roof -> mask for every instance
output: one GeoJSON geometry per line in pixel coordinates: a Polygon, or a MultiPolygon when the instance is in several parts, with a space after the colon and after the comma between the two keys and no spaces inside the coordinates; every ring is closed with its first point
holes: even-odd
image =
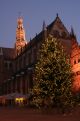
{"type": "MultiPolygon", "coordinates": [[[[54,21],[46,27],[47,29],[47,34],[52,34],[55,38],[56,36],[53,35],[57,34],[55,33],[56,31],[59,35],[59,38],[63,36],[64,39],[65,35],[67,37],[71,36],[70,35],[68,31],[62,22],[58,15],[57,15],[54,21]],[[64,36],[62,35],[65,34],[64,36]]],[[[44,35],[44,31],[46,30],[42,30],[39,34],[35,34],[37,35],[30,41],[29,40],[29,44],[28,42],[24,49],[24,52],[28,49],[35,45],[37,43],[41,41],[42,41],[44,35]]],[[[5,59],[11,59],[15,58],[16,54],[16,52],[15,48],[3,48],[2,46],[3,55],[5,59]]],[[[67,45],[71,45],[69,44],[71,43],[66,40],[68,39],[64,40],[64,44],[65,42],[67,45]]]]}
{"type": "Polygon", "coordinates": [[[8,48],[0,47],[0,52],[5,59],[14,59],[16,54],[16,52],[14,48],[8,48]]]}
{"type": "Polygon", "coordinates": [[[45,31],[47,36],[46,37],[50,34],[54,37],[57,37],[59,40],[60,38],[60,40],[62,43],[68,55],[69,54],[70,54],[71,49],[71,45],[70,34],[66,28],[61,20],[58,15],[57,15],[55,19],[52,23],[47,26],[45,30],[43,30],[38,34],[31,40],[29,42],[26,46],[26,50],[25,48],[23,52],[27,51],[27,50],[41,41],[43,41],[43,39],[45,35],[44,36],[45,32],[44,34],[45,31]]]}
{"type": "MultiPolygon", "coordinates": [[[[50,34],[51,34],[55,37],[57,36],[54,36],[55,31],[57,31],[59,34],[59,38],[63,36],[63,32],[64,34],[65,32],[67,39],[70,35],[68,31],[62,22],[58,15],[57,16],[53,22],[46,27],[47,29],[47,35],[50,34]]],[[[36,44],[34,43],[39,43],[37,42],[42,41],[44,35],[43,34],[45,33],[42,33],[46,30],[42,30],[39,34],[37,34],[34,38],[30,40],[26,46],[26,50],[32,46],[36,44]]],[[[65,37],[64,35],[63,39],[65,37]]],[[[46,26],[46,25],[45,24],[45,26],[46,26]]]]}
{"type": "Polygon", "coordinates": [[[68,31],[61,20],[58,15],[57,15],[55,19],[52,23],[48,25],[47,30],[48,28],[49,33],[54,34],[55,30],[59,32],[60,34],[61,37],[63,35],[61,35],[64,31],[68,38],[69,35],[69,32],[68,31]]]}

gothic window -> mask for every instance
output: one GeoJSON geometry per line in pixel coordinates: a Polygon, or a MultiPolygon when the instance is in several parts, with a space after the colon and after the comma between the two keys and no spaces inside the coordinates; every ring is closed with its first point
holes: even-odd
{"type": "Polygon", "coordinates": [[[9,67],[12,68],[12,63],[9,63],[9,67]]]}
{"type": "Polygon", "coordinates": [[[25,77],[23,77],[22,87],[23,91],[23,95],[24,94],[26,93],[25,84],[25,77]]]}
{"type": "Polygon", "coordinates": [[[20,27],[17,28],[20,29],[20,27]]]}
{"type": "Polygon", "coordinates": [[[8,63],[6,62],[5,64],[5,68],[8,68],[8,63]]]}
{"type": "Polygon", "coordinates": [[[33,76],[32,72],[29,72],[29,86],[28,84],[29,88],[31,88],[33,87],[33,76]]]}
{"type": "Polygon", "coordinates": [[[24,67],[26,63],[26,58],[25,55],[23,59],[24,61],[24,67]]]}
{"type": "Polygon", "coordinates": [[[28,56],[26,52],[25,58],[26,56],[25,60],[25,64],[28,65],[28,56]]]}
{"type": "Polygon", "coordinates": [[[20,29],[22,30],[24,28],[21,27],[20,29]]]}
{"type": "Polygon", "coordinates": [[[12,69],[12,63],[10,61],[6,61],[4,64],[5,68],[9,70],[10,69],[12,69]]]}
{"type": "Polygon", "coordinates": [[[80,75],[80,71],[77,71],[76,74],[79,75],[80,75]]]}
{"type": "Polygon", "coordinates": [[[28,64],[31,64],[31,52],[29,52],[28,55],[28,64]]]}
{"type": "Polygon", "coordinates": [[[19,68],[22,68],[22,57],[20,57],[19,62],[19,68]]]}
{"type": "Polygon", "coordinates": [[[80,63],[80,59],[78,59],[78,63],[80,63]]]}
{"type": "Polygon", "coordinates": [[[76,64],[76,60],[74,60],[74,64],[76,64]]]}
{"type": "Polygon", "coordinates": [[[23,41],[24,39],[22,36],[21,40],[23,41]]]}
{"type": "Polygon", "coordinates": [[[33,61],[35,62],[37,58],[37,51],[35,47],[33,50],[33,61]]]}
{"type": "Polygon", "coordinates": [[[22,60],[21,55],[18,59],[18,69],[21,69],[22,64],[22,60]]]}
{"type": "Polygon", "coordinates": [[[16,69],[17,71],[17,68],[18,64],[17,59],[15,65],[16,69]]]}

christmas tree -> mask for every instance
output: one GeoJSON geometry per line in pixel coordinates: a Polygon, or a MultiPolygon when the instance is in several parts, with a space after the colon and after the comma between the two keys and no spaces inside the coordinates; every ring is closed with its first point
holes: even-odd
{"type": "Polygon", "coordinates": [[[37,63],[35,69],[34,81],[34,85],[32,91],[32,100],[33,104],[37,106],[38,107],[51,107],[56,106],[61,107],[69,107],[67,106],[72,105],[72,94],[71,89],[72,83],[72,74],[71,69],[68,58],[66,58],[66,54],[64,52],[63,46],[61,44],[60,40],[56,40],[58,39],[51,37],[53,36],[49,36],[44,42],[42,45],[41,49],[39,53],[39,55],[40,55],[37,63]]]}

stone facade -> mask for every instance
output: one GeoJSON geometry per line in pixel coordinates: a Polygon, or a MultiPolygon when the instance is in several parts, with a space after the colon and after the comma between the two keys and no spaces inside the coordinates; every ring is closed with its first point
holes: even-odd
{"type": "Polygon", "coordinates": [[[72,71],[74,75],[73,86],[73,90],[76,91],[80,91],[80,47],[76,39],[77,38],[72,37],[72,43],[71,54],[70,59],[71,61],[71,65],[72,71]]]}

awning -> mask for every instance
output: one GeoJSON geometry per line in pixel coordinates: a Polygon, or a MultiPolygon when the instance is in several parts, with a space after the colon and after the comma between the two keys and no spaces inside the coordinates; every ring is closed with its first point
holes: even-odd
{"type": "Polygon", "coordinates": [[[23,95],[25,94],[17,93],[12,93],[10,94],[5,95],[1,96],[0,95],[0,99],[4,99],[2,98],[6,99],[10,99],[21,98],[28,98],[29,96],[29,94],[23,95]]]}

